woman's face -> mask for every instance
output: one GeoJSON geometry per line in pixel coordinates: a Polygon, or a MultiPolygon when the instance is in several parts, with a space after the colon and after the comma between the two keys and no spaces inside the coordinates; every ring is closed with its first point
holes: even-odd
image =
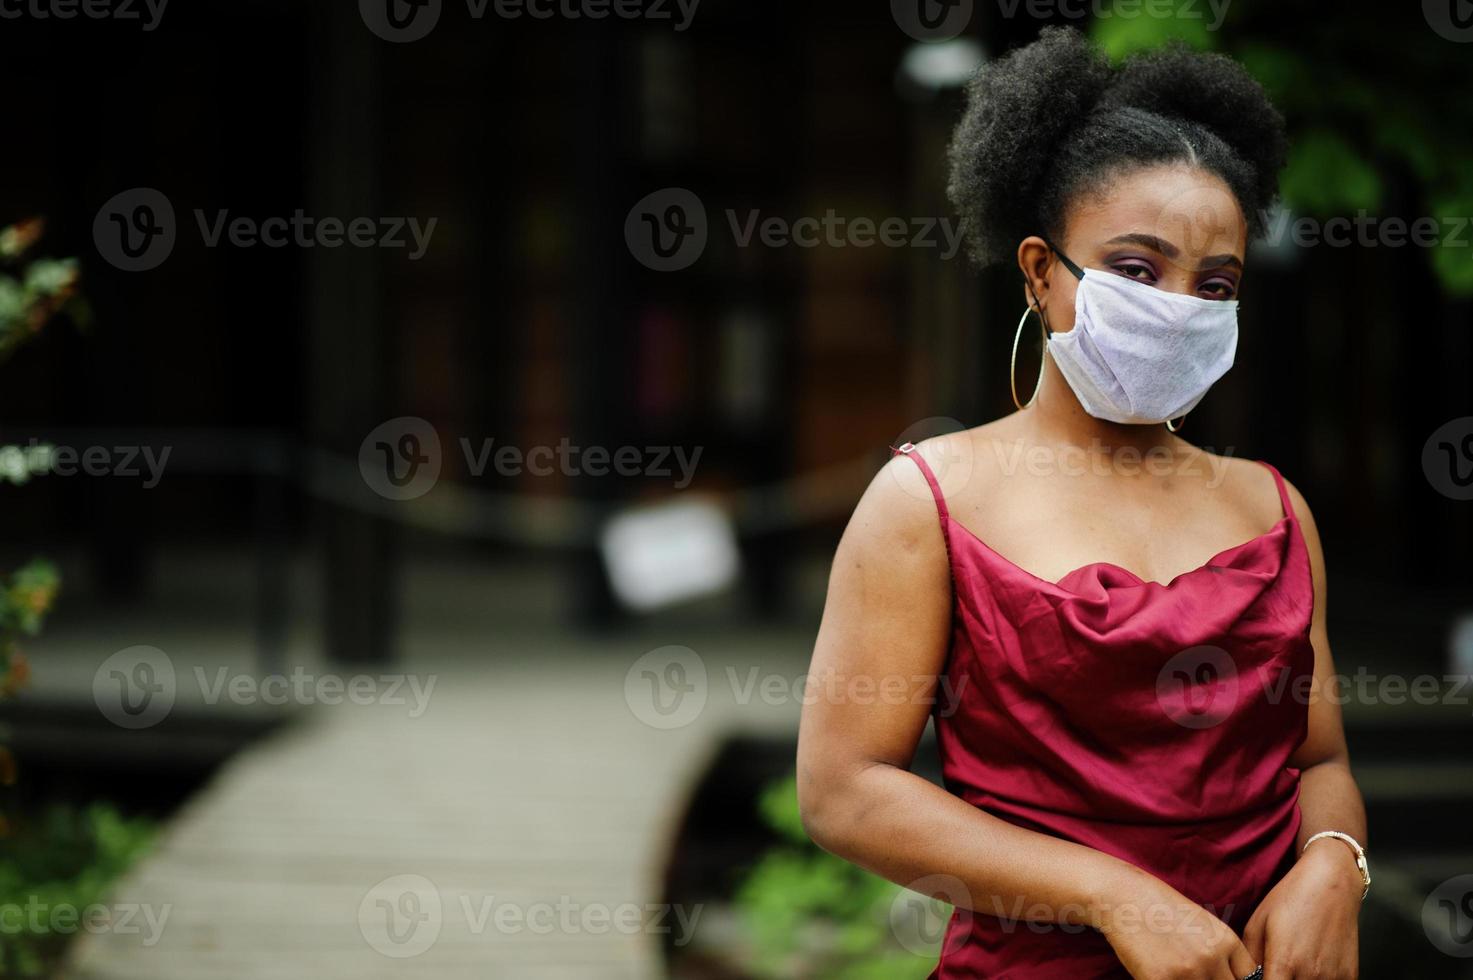
{"type": "MultiPolygon", "coordinates": [[[[1187,164],[1154,166],[1125,173],[1095,192],[1081,195],[1070,208],[1059,248],[1078,265],[1125,276],[1164,290],[1215,300],[1238,298],[1247,240],[1247,221],[1228,185],[1214,174],[1187,164]]],[[[1079,283],[1039,237],[1032,237],[1020,244],[1019,261],[1054,331],[1067,332],[1074,326],[1075,291],[1079,283]]]]}

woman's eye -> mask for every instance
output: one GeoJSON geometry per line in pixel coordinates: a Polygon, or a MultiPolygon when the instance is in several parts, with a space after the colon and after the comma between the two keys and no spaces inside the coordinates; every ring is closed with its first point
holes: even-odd
{"type": "Polygon", "coordinates": [[[1115,271],[1125,277],[1149,283],[1155,281],[1154,271],[1148,266],[1140,264],[1118,264],[1113,267],[1115,271]]]}
{"type": "Polygon", "coordinates": [[[1202,284],[1199,288],[1199,292],[1207,298],[1218,300],[1229,300],[1234,298],[1236,293],[1236,285],[1220,280],[1215,280],[1202,284]]]}

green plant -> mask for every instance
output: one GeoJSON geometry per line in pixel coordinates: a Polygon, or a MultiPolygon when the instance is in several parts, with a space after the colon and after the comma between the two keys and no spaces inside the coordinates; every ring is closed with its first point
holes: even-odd
{"type": "MultiPolygon", "coordinates": [[[[0,363],[36,334],[63,308],[76,305],[77,266],[75,260],[24,260],[45,229],[43,220],[31,219],[0,229],[0,363]]],[[[20,915],[18,928],[12,909],[24,909],[28,896],[19,893],[27,888],[54,889],[57,880],[51,874],[37,876],[38,862],[52,862],[63,852],[77,860],[85,849],[73,846],[79,834],[57,834],[61,817],[51,816],[45,826],[50,833],[37,840],[31,835],[17,835],[10,819],[0,814],[0,966],[5,976],[39,976],[46,958],[46,942],[27,933],[28,917],[20,915]]],[[[37,635],[59,591],[60,576],[52,563],[37,558],[6,577],[0,577],[0,698],[12,696],[29,678],[29,665],[19,646],[20,638],[37,635]]],[[[14,785],[18,769],[8,748],[0,744],[0,785],[14,785]]],[[[117,842],[101,811],[90,823],[104,849],[117,842]]]]}
{"type": "Polygon", "coordinates": [[[37,559],[27,564],[7,578],[0,578],[0,697],[11,695],[25,683],[28,675],[27,663],[18,645],[19,637],[38,635],[46,614],[51,607],[59,589],[60,578],[56,568],[48,561],[37,559]]]}
{"type": "Polygon", "coordinates": [[[816,980],[921,980],[935,967],[935,954],[903,946],[891,925],[897,902],[903,898],[903,888],[816,847],[804,832],[798,808],[795,777],[791,775],[767,788],[757,803],[763,822],[783,839],[746,873],[735,894],[735,904],[751,945],[750,962],[743,965],[756,976],[766,978],[804,977],[816,980]]]}
{"type": "MultiPolygon", "coordinates": [[[[44,220],[33,217],[0,230],[0,363],[7,359],[22,344],[37,334],[54,316],[65,309],[85,318],[85,309],[77,293],[78,271],[76,259],[25,259],[44,232],[44,220]]],[[[36,635],[59,590],[60,578],[54,565],[38,558],[0,581],[0,698],[11,696],[26,682],[29,674],[27,662],[18,645],[19,637],[36,635]]],[[[7,749],[0,745],[0,785],[9,785],[15,781],[15,765],[7,749]]]]}
{"type": "Polygon", "coordinates": [[[59,313],[65,311],[78,320],[87,320],[86,306],[78,294],[79,268],[76,259],[26,258],[44,232],[44,219],[30,218],[0,230],[0,361],[6,359],[17,349],[36,334],[59,313]]]}
{"type": "Polygon", "coordinates": [[[66,943],[85,922],[106,922],[106,911],[98,907],[115,879],[151,845],[157,832],[153,821],[140,817],[124,817],[111,804],[95,803],[84,808],[57,805],[43,812],[33,821],[18,821],[0,841],[0,975],[7,977],[46,977],[54,974],[66,943]]]}

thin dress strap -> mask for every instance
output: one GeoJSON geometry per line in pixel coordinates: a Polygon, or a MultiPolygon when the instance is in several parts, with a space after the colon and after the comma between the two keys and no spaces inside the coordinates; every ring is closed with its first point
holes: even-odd
{"type": "Polygon", "coordinates": [[[1285,482],[1279,471],[1271,464],[1263,460],[1257,460],[1260,464],[1266,467],[1272,474],[1276,484],[1285,517],[1291,518],[1295,516],[1285,482]]]}
{"type": "Polygon", "coordinates": [[[906,455],[917,464],[930,487],[935,500],[939,515],[943,522],[949,518],[949,512],[940,485],[931,468],[915,445],[908,442],[898,447],[892,447],[892,455],[906,455]]]}

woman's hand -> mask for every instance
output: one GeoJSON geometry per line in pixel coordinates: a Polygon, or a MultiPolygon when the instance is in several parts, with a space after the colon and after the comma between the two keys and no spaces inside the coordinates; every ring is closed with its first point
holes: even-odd
{"type": "Polygon", "coordinates": [[[1358,920],[1363,886],[1350,851],[1340,842],[1327,838],[1312,845],[1255,910],[1244,931],[1244,943],[1265,967],[1264,980],[1301,980],[1312,977],[1322,980],[1354,980],[1358,973],[1358,920]]]}
{"type": "Polygon", "coordinates": [[[1217,917],[1160,880],[1141,873],[1131,887],[1130,897],[1097,913],[1095,925],[1111,945],[1121,963],[1136,980],[1240,980],[1253,972],[1259,963],[1231,929],[1217,917]]]}

